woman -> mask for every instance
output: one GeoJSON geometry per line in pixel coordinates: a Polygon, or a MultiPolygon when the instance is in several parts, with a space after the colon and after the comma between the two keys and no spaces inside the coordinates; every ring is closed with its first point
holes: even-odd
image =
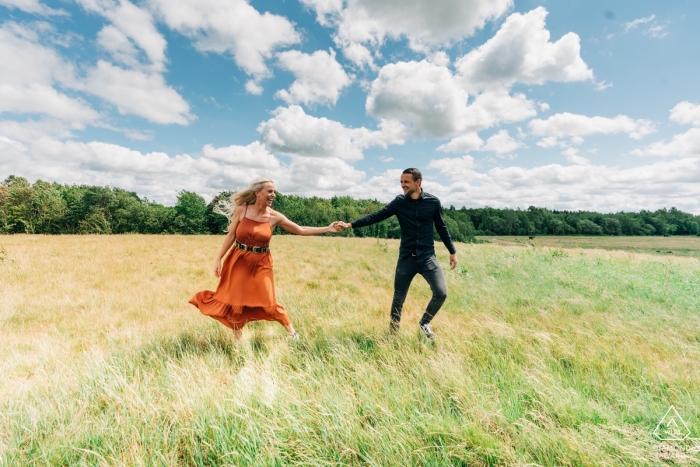
{"type": "Polygon", "coordinates": [[[258,178],[246,189],[235,194],[218,205],[215,211],[230,218],[231,222],[222,246],[215,260],[214,274],[221,279],[215,293],[207,290],[196,293],[189,302],[198,308],[204,314],[212,317],[233,330],[236,343],[240,343],[243,328],[247,322],[259,320],[277,321],[284,326],[290,338],[299,339],[297,334],[285,309],[277,303],[274,289],[272,257],[268,248],[273,229],[278,225],[290,233],[307,236],[340,231],[340,224],[335,222],[326,227],[302,227],[289,220],[282,214],[270,208],[276,196],[274,182],[265,178],[258,178]],[[230,248],[231,252],[222,263],[222,259],[230,248]]]}

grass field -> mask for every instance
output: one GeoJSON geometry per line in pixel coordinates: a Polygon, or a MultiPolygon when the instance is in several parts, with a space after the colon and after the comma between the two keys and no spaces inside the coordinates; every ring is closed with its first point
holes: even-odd
{"type": "Polygon", "coordinates": [[[533,239],[525,236],[500,236],[490,237],[485,236],[477,238],[499,245],[514,245],[534,247],[572,248],[616,250],[662,255],[690,256],[700,258],[700,236],[673,236],[669,237],[649,236],[640,236],[636,237],[622,236],[611,237],[607,236],[538,236],[533,239]]]}
{"type": "MultiPolygon", "coordinates": [[[[303,338],[297,344],[286,340],[283,328],[275,323],[256,323],[245,328],[245,345],[235,349],[230,332],[186,303],[195,291],[216,286],[210,267],[222,237],[144,236],[0,236],[0,466],[50,465],[316,465],[421,466],[465,465],[699,465],[700,455],[700,262],[697,258],[610,251],[486,244],[458,245],[460,267],[446,274],[450,295],[432,325],[439,339],[433,345],[418,338],[417,323],[430,292],[423,279],[417,278],[407,301],[400,335],[393,337],[386,332],[398,242],[371,239],[275,237],[272,242],[278,295],[303,338]],[[672,404],[692,432],[684,442],[662,442],[653,436],[654,429],[672,404]]],[[[445,248],[439,245],[439,262],[447,264],[445,248]]]]}

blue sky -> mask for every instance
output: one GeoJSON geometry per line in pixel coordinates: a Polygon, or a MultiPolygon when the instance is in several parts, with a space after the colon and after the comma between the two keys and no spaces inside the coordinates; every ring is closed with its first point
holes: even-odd
{"type": "Polygon", "coordinates": [[[691,1],[651,2],[465,0],[293,0],[279,1],[209,0],[80,0],[74,1],[0,0],[0,178],[14,173],[31,179],[116,186],[167,204],[173,204],[180,189],[193,190],[209,199],[221,190],[241,187],[257,176],[273,177],[280,192],[323,196],[344,195],[388,201],[399,191],[398,180],[401,169],[414,165],[424,170],[424,187],[440,197],[445,205],[598,210],[603,212],[673,207],[700,214],[700,36],[700,5],[691,1]]]}

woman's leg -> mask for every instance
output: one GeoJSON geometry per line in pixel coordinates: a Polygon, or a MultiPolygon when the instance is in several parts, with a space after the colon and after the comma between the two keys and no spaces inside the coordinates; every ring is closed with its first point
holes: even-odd
{"type": "Polygon", "coordinates": [[[299,339],[299,335],[294,329],[291,323],[291,322],[288,324],[284,325],[285,328],[288,334],[288,338],[296,341],[297,340],[299,339]]]}
{"type": "Polygon", "coordinates": [[[242,331],[243,330],[239,328],[234,324],[232,328],[233,330],[234,335],[234,339],[236,343],[240,343],[242,340],[242,335],[243,337],[242,331]]]}

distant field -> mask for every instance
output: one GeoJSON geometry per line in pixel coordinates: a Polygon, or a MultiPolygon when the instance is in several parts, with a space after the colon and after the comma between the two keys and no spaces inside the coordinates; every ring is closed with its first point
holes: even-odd
{"type": "Polygon", "coordinates": [[[700,257],[700,236],[672,236],[668,237],[648,236],[633,237],[629,236],[536,236],[532,241],[526,236],[481,236],[476,238],[501,245],[513,245],[542,246],[557,248],[573,248],[596,249],[631,251],[642,253],[683,256],[700,257]]]}
{"type": "MultiPolygon", "coordinates": [[[[432,326],[439,338],[434,345],[419,338],[417,323],[431,292],[420,277],[410,292],[399,336],[389,336],[387,328],[398,242],[372,239],[275,236],[272,242],[278,298],[287,309],[302,337],[298,343],[289,342],[277,323],[254,323],[244,330],[244,347],[235,349],[231,333],[186,302],[195,291],[216,286],[210,263],[223,238],[211,236],[0,236],[0,466],[345,466],[647,466],[700,465],[700,261],[695,258],[612,251],[530,247],[490,244],[458,245],[460,266],[446,274],[450,296],[432,326]],[[660,441],[653,432],[672,404],[691,431],[684,441],[660,441]]],[[[632,239],[590,239],[596,249],[632,239]]],[[[698,240],[645,238],[645,242],[674,242],[698,240]]],[[[446,267],[447,251],[438,244],[439,260],[446,267]]],[[[562,241],[589,241],[566,236],[562,241]]]]}

